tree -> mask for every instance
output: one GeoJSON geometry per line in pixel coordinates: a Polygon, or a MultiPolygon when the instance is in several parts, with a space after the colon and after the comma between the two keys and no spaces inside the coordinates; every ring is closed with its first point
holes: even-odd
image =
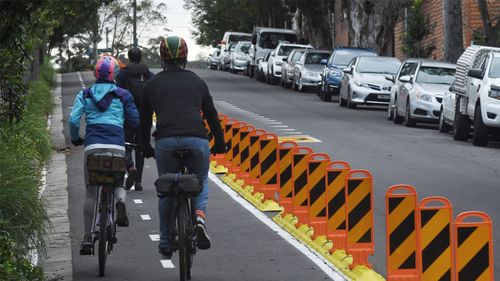
{"type": "Polygon", "coordinates": [[[349,32],[350,36],[350,45],[356,47],[364,47],[375,48],[379,54],[383,54],[387,55],[392,54],[392,44],[395,24],[396,24],[402,8],[408,4],[411,0],[386,0],[382,1],[370,0],[342,0],[343,11],[347,16],[349,22],[350,28],[349,32]]]}
{"type": "Polygon", "coordinates": [[[431,34],[433,33],[434,27],[435,25],[431,23],[428,17],[422,13],[421,7],[422,7],[423,0],[415,0],[411,7],[410,14],[407,19],[407,29],[402,36],[403,45],[401,50],[409,57],[425,58],[430,57],[432,53],[436,48],[435,41],[423,46],[422,41],[425,39],[431,34]]]}
{"type": "Polygon", "coordinates": [[[500,11],[493,6],[491,1],[485,0],[479,0],[477,1],[480,12],[483,25],[483,32],[485,41],[487,45],[492,46],[500,46],[500,11]]]}
{"type": "Polygon", "coordinates": [[[444,53],[443,60],[455,63],[463,52],[463,35],[462,28],[463,30],[462,19],[462,11],[461,0],[449,0],[447,1],[443,1],[444,9],[444,34],[443,51],[444,53]]]}

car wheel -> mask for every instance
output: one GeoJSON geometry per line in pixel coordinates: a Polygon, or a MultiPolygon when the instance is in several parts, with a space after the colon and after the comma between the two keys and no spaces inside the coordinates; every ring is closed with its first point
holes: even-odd
{"type": "Polygon", "coordinates": [[[332,93],[330,91],[326,90],[325,89],[322,100],[326,102],[331,102],[332,98],[332,93]]]}
{"type": "Polygon", "coordinates": [[[347,98],[346,105],[349,109],[353,109],[356,108],[356,104],[352,102],[351,94],[348,88],[348,94],[347,98]]]}
{"type": "Polygon", "coordinates": [[[467,116],[463,115],[460,111],[460,99],[457,99],[456,104],[455,116],[454,120],[453,129],[453,136],[454,140],[465,141],[467,141],[468,138],[470,133],[470,121],[467,116]]]}
{"type": "Polygon", "coordinates": [[[439,132],[445,133],[450,131],[451,130],[451,126],[444,120],[444,115],[443,108],[441,108],[440,111],[439,123],[438,128],[439,132]]]}
{"type": "Polygon", "coordinates": [[[347,103],[347,102],[339,93],[339,106],[342,107],[346,107],[347,103]]]}
{"type": "Polygon", "coordinates": [[[254,66],[250,66],[249,73],[249,77],[250,79],[254,78],[255,74],[255,68],[254,66]]]}
{"type": "Polygon", "coordinates": [[[295,92],[296,91],[298,90],[297,86],[297,82],[295,78],[295,76],[294,76],[292,84],[292,88],[295,92]]]}
{"type": "Polygon", "coordinates": [[[305,88],[302,84],[301,79],[302,78],[299,78],[298,89],[300,92],[305,92],[306,89],[305,88]]]}
{"type": "Polygon", "coordinates": [[[404,119],[406,128],[407,127],[413,127],[415,126],[415,122],[411,117],[410,104],[409,99],[406,104],[405,118],[404,119]]]}
{"type": "Polygon", "coordinates": [[[395,105],[394,114],[393,123],[396,124],[401,124],[403,121],[404,120],[403,117],[399,116],[398,111],[397,101],[395,101],[395,105]]]}
{"type": "Polygon", "coordinates": [[[392,107],[389,103],[389,105],[387,113],[387,118],[390,122],[391,121],[394,119],[394,112],[392,107]]]}
{"type": "Polygon", "coordinates": [[[488,136],[489,132],[488,128],[484,123],[482,119],[481,108],[479,104],[476,107],[474,117],[474,132],[472,140],[473,145],[476,146],[483,146],[481,147],[487,146],[488,142],[488,136]]]}

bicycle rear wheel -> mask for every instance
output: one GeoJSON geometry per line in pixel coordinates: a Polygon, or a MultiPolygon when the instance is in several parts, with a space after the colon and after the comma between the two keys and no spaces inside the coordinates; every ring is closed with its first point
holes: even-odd
{"type": "Polygon", "coordinates": [[[177,214],[179,237],[179,258],[180,280],[183,281],[191,279],[190,269],[192,262],[192,255],[193,227],[188,203],[185,201],[178,205],[177,214]]]}
{"type": "Polygon", "coordinates": [[[108,249],[108,229],[107,225],[108,213],[108,194],[105,192],[101,192],[100,196],[99,221],[98,250],[99,272],[99,276],[104,276],[106,259],[107,259],[108,249]]]}

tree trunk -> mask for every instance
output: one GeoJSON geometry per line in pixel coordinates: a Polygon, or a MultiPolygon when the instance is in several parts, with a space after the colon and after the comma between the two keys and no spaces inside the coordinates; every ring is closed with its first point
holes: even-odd
{"type": "MultiPolygon", "coordinates": [[[[314,5],[307,4],[300,4],[295,7],[295,12],[293,18],[293,29],[296,30],[306,43],[308,43],[319,49],[325,49],[330,50],[333,46],[333,22],[331,22],[331,13],[330,4],[331,0],[317,0],[314,5]]],[[[293,11],[293,7],[290,7],[293,11]]]]}
{"type": "Polygon", "coordinates": [[[461,0],[447,0],[443,1],[444,9],[443,8],[444,20],[444,42],[443,40],[444,53],[443,60],[454,63],[458,60],[463,51],[462,15],[462,11],[461,0]]]}
{"type": "Polygon", "coordinates": [[[490,19],[489,11],[488,6],[488,1],[486,0],[479,0],[477,1],[483,24],[484,36],[485,34],[487,44],[491,46],[500,46],[500,41],[498,37],[499,30],[500,30],[498,22],[496,26],[493,26],[492,22],[490,19]]]}
{"type": "Polygon", "coordinates": [[[392,45],[394,38],[394,27],[397,22],[401,9],[409,3],[409,0],[388,0],[384,1],[366,0],[343,0],[342,4],[344,5],[350,25],[350,46],[357,47],[373,48],[381,55],[393,55],[394,51],[392,45]]]}

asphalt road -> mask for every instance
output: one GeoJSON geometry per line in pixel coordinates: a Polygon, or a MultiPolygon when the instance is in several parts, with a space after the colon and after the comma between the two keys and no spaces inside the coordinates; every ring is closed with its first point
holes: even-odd
{"type": "MultiPolygon", "coordinates": [[[[212,249],[205,251],[198,251],[195,257],[192,273],[192,280],[214,281],[233,280],[330,280],[330,276],[305,255],[279,236],[276,231],[270,228],[234,200],[214,183],[210,181],[210,194],[208,210],[207,227],[212,240],[212,249]]],[[[130,224],[129,228],[118,228],[118,243],[108,259],[105,277],[99,280],[132,280],[136,281],[159,280],[177,280],[179,277],[176,253],[170,263],[161,260],[157,247],[159,242],[152,241],[151,235],[158,235],[157,199],[153,184],[157,176],[155,161],[150,159],[146,161],[143,179],[144,191],[136,191],[132,190],[127,192],[127,202],[130,224]],[[145,214],[149,216],[150,220],[144,219],[145,214]]],[[[67,156],[71,236],[74,280],[94,280],[98,275],[98,265],[97,256],[79,256],[79,244],[83,236],[82,208],[85,194],[83,180],[83,147],[72,147],[67,156]]],[[[75,97],[82,85],[76,72],[62,75],[63,114],[66,120],[75,97]]],[[[91,72],[81,74],[84,86],[88,86],[94,81],[91,72]]],[[[67,126],[65,132],[67,143],[69,143],[67,126]]],[[[332,274],[332,270],[327,267],[326,272],[332,274]]]]}
{"type": "MultiPolygon", "coordinates": [[[[412,129],[386,121],[386,111],[380,108],[363,107],[353,110],[339,107],[337,103],[327,103],[320,101],[314,93],[301,93],[260,83],[243,76],[212,70],[194,70],[207,82],[219,112],[281,135],[307,134],[322,142],[305,143],[317,152],[328,153],[332,159],[348,161],[352,168],[369,170],[374,178],[375,226],[376,251],[371,259],[377,271],[385,274],[385,241],[384,194],[389,186],[400,183],[414,185],[420,199],[429,196],[444,196],[451,200],[455,215],[464,211],[476,210],[488,212],[494,222],[500,217],[497,190],[500,186],[497,179],[500,174],[500,143],[492,143],[486,148],[473,147],[471,143],[453,141],[450,135],[439,133],[434,126],[419,126],[412,129]]],[[[194,280],[319,280],[328,279],[327,275],[302,254],[236,203],[215,185],[211,184],[209,207],[209,230],[213,240],[213,250],[196,254],[193,275],[194,280]]],[[[178,277],[177,269],[162,269],[156,250],[157,244],[149,239],[148,235],[158,233],[155,195],[151,188],[156,175],[156,168],[153,161],[146,161],[144,192],[129,191],[127,197],[132,227],[120,229],[118,246],[110,257],[106,280],[157,280],[178,277]],[[140,214],[150,214],[152,221],[141,220],[140,214]],[[134,204],[132,199],[142,199],[144,204],[134,204]]],[[[73,147],[68,160],[74,275],[75,280],[93,279],[97,274],[97,257],[78,257],[78,246],[82,231],[81,215],[84,193],[82,173],[82,149],[73,147]]],[[[76,93],[82,87],[76,73],[63,75],[63,109],[66,116],[76,93]]],[[[92,80],[91,73],[83,73],[83,80],[88,87],[92,80]]],[[[499,236],[500,227],[494,223],[494,242],[499,236]]],[[[496,250],[495,259],[500,260],[496,250]]]]}

